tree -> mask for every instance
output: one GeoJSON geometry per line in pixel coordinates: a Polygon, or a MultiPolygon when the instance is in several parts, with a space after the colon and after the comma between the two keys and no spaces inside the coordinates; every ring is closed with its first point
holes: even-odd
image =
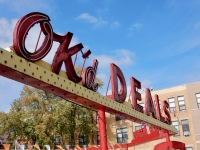
{"type": "MultiPolygon", "coordinates": [[[[62,145],[70,144],[73,147],[76,143],[77,134],[84,135],[86,143],[89,143],[89,138],[93,131],[97,130],[96,125],[92,121],[92,112],[85,108],[81,106],[67,101],[59,97],[47,92],[25,85],[21,91],[20,98],[16,100],[11,104],[11,108],[9,113],[0,112],[0,134],[4,134],[6,133],[9,135],[8,138],[11,142],[17,138],[19,142],[20,141],[30,141],[34,144],[35,142],[41,145],[48,144],[52,144],[54,149],[55,139],[56,136],[60,136],[62,145]]],[[[103,87],[103,83],[97,76],[95,79],[95,83],[98,83],[99,87],[103,87]]],[[[83,71],[81,67],[77,66],[75,69],[79,76],[83,71]]]]}
{"type": "Polygon", "coordinates": [[[55,137],[60,136],[63,145],[69,144],[73,146],[76,144],[75,138],[77,134],[83,134],[86,138],[86,142],[89,143],[89,138],[92,132],[96,130],[96,125],[91,122],[91,116],[92,112],[87,109],[80,106],[67,101],[61,98],[50,93],[45,92],[25,85],[21,93],[20,98],[14,101],[11,106],[10,112],[8,113],[0,112],[0,134],[8,133],[8,140],[14,140],[17,138],[19,142],[22,141],[32,141],[33,144],[36,143],[40,145],[51,144],[54,148],[55,142],[55,137]],[[87,118],[87,120],[84,119],[87,118]],[[68,140],[71,139],[71,141],[68,140]]]}

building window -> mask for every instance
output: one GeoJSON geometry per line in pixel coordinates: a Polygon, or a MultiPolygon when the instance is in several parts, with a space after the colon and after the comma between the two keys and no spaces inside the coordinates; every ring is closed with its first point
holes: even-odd
{"type": "Polygon", "coordinates": [[[84,135],[80,135],[80,133],[78,138],[79,140],[79,146],[83,147],[83,145],[87,145],[85,136],[84,135]]]}
{"type": "Polygon", "coordinates": [[[175,101],[174,98],[169,98],[168,100],[170,108],[170,112],[172,112],[176,111],[175,101]]]}
{"type": "Polygon", "coordinates": [[[193,150],[193,147],[186,147],[186,150],[193,150]]]}
{"type": "Polygon", "coordinates": [[[97,145],[100,145],[100,140],[99,131],[97,131],[97,145]]]}
{"type": "Polygon", "coordinates": [[[60,144],[61,142],[61,137],[60,136],[56,136],[55,138],[55,142],[56,144],[60,144]]]}
{"type": "Polygon", "coordinates": [[[200,108],[200,93],[197,93],[196,96],[198,108],[200,108]]]}
{"type": "Polygon", "coordinates": [[[189,126],[188,121],[188,119],[184,119],[186,120],[181,120],[183,132],[184,137],[185,136],[189,136],[190,134],[189,126]]]}
{"type": "Polygon", "coordinates": [[[115,116],[115,121],[126,120],[124,118],[119,116],[115,116]]]}
{"type": "Polygon", "coordinates": [[[184,100],[184,96],[178,96],[178,100],[179,108],[180,111],[185,110],[186,110],[185,101],[184,100]]]}
{"type": "Polygon", "coordinates": [[[117,134],[117,143],[123,143],[128,141],[127,127],[126,129],[126,127],[124,128],[119,128],[116,130],[117,134]]]}
{"type": "Polygon", "coordinates": [[[135,131],[139,130],[144,126],[141,125],[137,125],[139,126],[135,126],[135,131]]]}
{"type": "Polygon", "coordinates": [[[180,136],[179,126],[179,122],[177,121],[172,121],[172,125],[178,130],[178,133],[173,136],[180,136]]]}
{"type": "Polygon", "coordinates": [[[86,122],[87,120],[88,122],[88,117],[85,115],[79,114],[78,117],[79,121],[81,119],[86,122]]]}

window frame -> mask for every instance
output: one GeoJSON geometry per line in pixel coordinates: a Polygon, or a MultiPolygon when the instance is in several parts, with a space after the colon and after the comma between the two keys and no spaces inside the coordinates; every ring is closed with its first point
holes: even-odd
{"type": "Polygon", "coordinates": [[[97,131],[97,142],[96,140],[98,146],[99,144],[100,146],[100,138],[99,131],[97,131]]]}
{"type": "Polygon", "coordinates": [[[117,143],[124,143],[128,142],[128,128],[126,127],[121,127],[123,128],[118,128],[116,129],[116,133],[117,143]],[[126,132],[122,131],[125,129],[126,129],[126,132]],[[117,136],[121,134],[121,137],[117,136]],[[121,138],[121,140],[118,139],[121,138]],[[118,132],[119,131],[121,132],[118,132]]]}
{"type": "Polygon", "coordinates": [[[136,125],[135,127],[135,131],[139,130],[144,127],[143,126],[143,125],[136,125]],[[137,128],[138,128],[138,129],[137,130],[137,128]]]}
{"type": "Polygon", "coordinates": [[[82,147],[85,145],[87,146],[88,145],[85,140],[85,135],[83,135],[79,134],[78,139],[78,144],[81,148],[82,147]],[[80,140],[81,139],[84,141],[80,142],[80,140]],[[81,143],[83,144],[80,144],[81,143]]]}
{"type": "Polygon", "coordinates": [[[196,95],[197,107],[200,108],[200,96],[198,98],[197,95],[199,94],[200,95],[200,94],[200,93],[197,93],[194,95],[196,95]],[[198,101],[199,98],[199,103],[198,101]]]}
{"type": "Polygon", "coordinates": [[[181,121],[182,129],[183,133],[183,136],[190,136],[190,132],[189,121],[188,119],[184,119],[182,120],[181,121]],[[186,124],[183,124],[183,121],[187,121],[187,127],[189,129],[187,131],[183,129],[185,128],[187,128],[183,126],[186,125],[186,124]],[[188,134],[184,134],[186,132],[188,132],[188,134]]]}
{"type": "Polygon", "coordinates": [[[173,136],[175,137],[180,136],[180,134],[179,121],[177,120],[173,120],[175,121],[172,121],[172,126],[175,127],[178,131],[178,133],[173,136]],[[173,125],[173,122],[178,122],[177,123],[177,125],[173,125]]]}
{"type": "Polygon", "coordinates": [[[185,147],[186,149],[185,150],[187,150],[188,148],[190,148],[189,150],[193,150],[193,147],[192,146],[185,147]],[[191,149],[192,148],[192,149],[191,149]]]}
{"type": "Polygon", "coordinates": [[[125,118],[121,117],[116,115],[115,117],[115,121],[125,120],[125,118]]]}
{"type": "Polygon", "coordinates": [[[180,96],[178,96],[177,99],[179,107],[179,111],[183,111],[187,109],[186,108],[184,95],[180,96]],[[179,102],[184,102],[184,105],[183,105],[185,108],[185,109],[181,109],[182,105],[181,104],[181,107],[179,102]],[[183,100],[179,100],[180,97],[183,97],[183,100]]]}
{"type": "Polygon", "coordinates": [[[168,98],[169,107],[170,113],[173,113],[173,108],[176,113],[176,109],[175,98],[174,97],[170,97],[170,98],[168,98]],[[170,104],[173,104],[173,102],[175,106],[173,107],[170,106],[170,104]],[[175,101],[171,102],[170,102],[170,99],[173,99],[175,101]]]}

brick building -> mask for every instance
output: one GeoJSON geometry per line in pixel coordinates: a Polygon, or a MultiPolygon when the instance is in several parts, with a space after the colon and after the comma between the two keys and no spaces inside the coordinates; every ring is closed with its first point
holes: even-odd
{"type": "MultiPolygon", "coordinates": [[[[159,90],[155,91],[151,91],[152,97],[154,100],[154,94],[158,94],[160,100],[168,100],[170,107],[170,112],[173,126],[179,130],[178,134],[169,138],[173,141],[180,141],[186,143],[186,150],[200,150],[200,82],[185,84],[169,88],[159,90]]],[[[106,114],[107,118],[107,126],[108,144],[110,145],[118,143],[124,143],[129,142],[134,138],[132,133],[136,130],[140,129],[143,126],[141,125],[110,114],[106,114]]],[[[129,148],[131,150],[153,150],[154,146],[161,142],[166,141],[165,137],[164,139],[157,140],[129,148]]],[[[142,101],[139,102],[139,104],[144,106],[144,94],[142,94],[142,101]]]]}

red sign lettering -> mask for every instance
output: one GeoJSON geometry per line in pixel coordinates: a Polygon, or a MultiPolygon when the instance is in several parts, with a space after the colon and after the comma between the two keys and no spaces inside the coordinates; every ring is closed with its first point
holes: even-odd
{"type": "Polygon", "coordinates": [[[113,63],[111,63],[110,66],[111,77],[112,89],[112,94],[107,96],[108,97],[120,103],[123,103],[124,102],[126,98],[127,92],[126,82],[123,74],[121,70],[118,66],[113,63]],[[120,85],[121,87],[119,93],[118,90],[118,79],[119,77],[120,85]]]}
{"type": "Polygon", "coordinates": [[[92,90],[95,91],[97,91],[98,87],[98,86],[97,82],[95,85],[94,82],[96,75],[98,64],[98,62],[96,58],[94,61],[93,59],[93,63],[92,67],[88,67],[84,69],[84,71],[82,75],[83,81],[82,79],[83,86],[87,87],[92,90]]]}
{"type": "Polygon", "coordinates": [[[163,122],[165,122],[165,118],[161,116],[160,108],[159,99],[158,95],[156,93],[155,97],[156,109],[156,111],[157,119],[163,122]]]}
{"type": "Polygon", "coordinates": [[[167,101],[165,100],[161,102],[163,103],[162,104],[164,112],[166,116],[165,117],[165,123],[166,123],[170,125],[172,124],[171,119],[171,117],[169,111],[166,109],[169,109],[169,105],[167,101]]]}
{"type": "Polygon", "coordinates": [[[80,51],[83,47],[83,45],[82,44],[78,44],[70,48],[69,47],[73,34],[68,32],[64,37],[64,39],[61,35],[59,40],[59,38],[57,38],[60,43],[60,46],[58,48],[56,53],[55,54],[52,65],[52,71],[57,74],[60,72],[62,65],[63,61],[64,62],[66,70],[67,75],[70,80],[75,82],[76,83],[80,82],[82,79],[81,77],[77,76],[77,75],[74,68],[71,56],[75,54],[80,51]]]}
{"type": "Polygon", "coordinates": [[[13,39],[13,46],[17,55],[18,55],[26,59],[27,60],[34,62],[43,58],[47,55],[51,48],[53,43],[53,30],[51,24],[49,23],[50,19],[48,16],[42,13],[37,12],[33,12],[33,13],[28,14],[21,18],[17,23],[14,30],[13,39]],[[45,37],[43,43],[39,49],[32,53],[27,50],[25,46],[25,40],[29,30],[32,29],[30,28],[36,24],[36,23],[40,23],[41,31],[44,33],[45,37]]]}
{"type": "Polygon", "coordinates": [[[141,84],[138,80],[133,77],[130,77],[131,92],[132,100],[132,108],[138,111],[143,113],[143,107],[141,105],[137,104],[137,100],[141,101],[141,94],[136,90],[141,89],[141,84]]]}
{"type": "MultiPolygon", "coordinates": [[[[98,88],[98,84],[95,84],[94,81],[96,76],[98,65],[98,60],[94,59],[93,65],[88,67],[84,69],[80,77],[76,74],[72,60],[72,56],[82,50],[83,46],[81,43],[69,48],[70,43],[72,39],[73,34],[68,31],[64,36],[54,33],[50,23],[50,20],[48,16],[42,13],[37,12],[33,12],[26,15],[19,20],[16,25],[14,30],[13,39],[13,47],[17,55],[22,57],[29,61],[34,62],[40,60],[46,56],[49,52],[51,48],[54,41],[61,43],[60,44],[56,52],[51,66],[54,73],[59,74],[63,63],[65,64],[66,72],[68,79],[76,83],[81,82],[83,86],[96,92],[98,88]],[[40,23],[41,30],[45,36],[44,40],[41,46],[34,52],[30,52],[26,49],[25,44],[26,36],[31,28],[31,27],[35,25],[36,23],[40,23]]],[[[169,104],[165,100],[163,103],[163,109],[166,116],[164,117],[161,116],[159,105],[158,95],[155,96],[156,102],[156,110],[155,110],[153,101],[151,95],[150,90],[146,88],[145,97],[145,111],[143,111],[143,107],[141,105],[137,104],[137,100],[141,101],[141,95],[138,91],[138,89],[141,89],[141,84],[138,80],[133,77],[130,77],[131,90],[132,100],[132,108],[138,111],[147,115],[153,114],[151,115],[159,120],[168,124],[171,124],[171,120],[169,112],[167,109],[169,108],[169,104]]],[[[122,104],[125,100],[127,95],[127,91],[126,82],[123,74],[121,70],[118,66],[111,62],[110,66],[112,89],[112,94],[107,96],[108,97],[122,104]],[[118,79],[120,83],[120,91],[118,88],[118,79]]],[[[90,49],[81,55],[85,60],[91,53],[90,49]]],[[[145,129],[142,129],[141,132],[145,134],[145,129]]]]}

